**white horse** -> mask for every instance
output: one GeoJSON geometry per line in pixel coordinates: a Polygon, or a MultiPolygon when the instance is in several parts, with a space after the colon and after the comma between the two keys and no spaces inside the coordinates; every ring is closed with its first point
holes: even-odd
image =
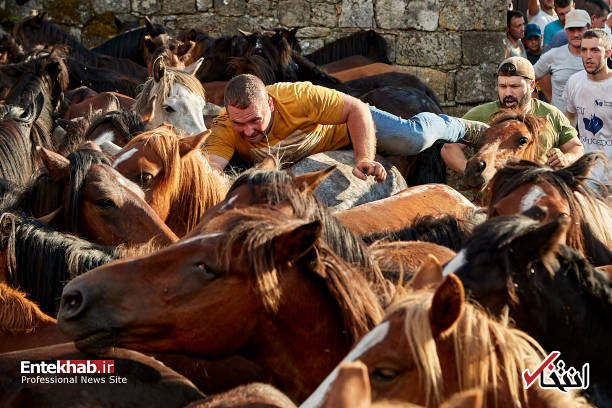
{"type": "Polygon", "coordinates": [[[134,110],[146,124],[147,129],[158,128],[163,122],[173,125],[176,131],[183,131],[187,135],[201,133],[207,129],[204,120],[204,113],[206,105],[204,89],[199,80],[193,75],[201,63],[201,59],[183,70],[179,70],[171,67],[166,67],[161,57],[155,60],[153,66],[153,77],[147,80],[136,100],[134,110]]]}

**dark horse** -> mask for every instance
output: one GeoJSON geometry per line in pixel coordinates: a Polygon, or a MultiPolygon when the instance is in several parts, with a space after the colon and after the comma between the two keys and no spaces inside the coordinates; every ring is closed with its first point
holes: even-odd
{"type": "Polygon", "coordinates": [[[28,294],[29,299],[37,303],[46,314],[55,316],[58,309],[61,292],[65,283],[76,276],[119,257],[119,253],[115,249],[94,244],[74,236],[58,232],[48,228],[38,221],[17,214],[5,213],[0,219],[0,248],[6,248],[4,264],[0,265],[0,281],[6,281],[10,286],[19,288],[28,294]]]}
{"type": "Polygon", "coordinates": [[[609,340],[612,335],[609,322],[612,317],[612,284],[602,273],[598,271],[574,250],[558,242],[569,226],[570,218],[563,215],[543,225],[538,221],[522,215],[493,218],[475,228],[464,249],[443,270],[444,275],[454,272],[461,279],[469,296],[497,316],[506,308],[518,327],[532,336],[548,351],[559,350],[565,363],[579,370],[585,362],[590,364],[590,387],[585,391],[597,406],[609,406],[612,402],[612,377],[608,374],[612,361],[612,355],[609,351],[609,340]]]}
{"type": "Polygon", "coordinates": [[[341,259],[321,241],[321,222],[305,222],[265,208],[225,210],[206,224],[200,235],[187,239],[151,255],[108,264],[75,278],[65,287],[58,317],[60,328],[83,350],[102,350],[114,345],[152,352],[181,352],[205,358],[218,358],[235,354],[246,356],[266,370],[283,391],[297,400],[304,400],[349,350],[352,344],[380,320],[382,309],[361,274],[341,259]]]}
{"type": "Polygon", "coordinates": [[[146,242],[158,235],[161,243],[175,242],[176,237],[144,200],[144,194],[139,187],[124,177],[110,166],[110,159],[101,152],[86,149],[74,151],[67,158],[45,149],[40,149],[40,155],[47,171],[38,175],[25,188],[10,192],[5,196],[0,206],[0,214],[9,211],[23,211],[37,217],[45,216],[45,220],[49,225],[62,231],[77,234],[91,241],[106,245],[116,245],[123,242],[134,243],[146,242]]]}
{"type": "Polygon", "coordinates": [[[546,220],[551,220],[562,214],[568,215],[572,219],[563,242],[586,257],[595,266],[612,265],[612,232],[610,227],[612,223],[612,207],[609,200],[604,200],[592,191],[585,183],[590,170],[599,161],[608,161],[602,152],[592,152],[584,155],[571,165],[561,169],[556,170],[528,161],[511,162],[499,170],[491,181],[488,190],[488,217],[517,214],[535,205],[547,208],[546,220]]]}

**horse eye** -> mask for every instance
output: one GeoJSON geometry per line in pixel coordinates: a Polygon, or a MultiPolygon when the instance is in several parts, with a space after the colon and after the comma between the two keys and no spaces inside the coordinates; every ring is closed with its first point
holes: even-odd
{"type": "Polygon", "coordinates": [[[164,105],[163,108],[166,112],[171,113],[175,112],[175,109],[172,107],[168,105],[164,105]]]}
{"type": "Polygon", "coordinates": [[[153,175],[149,173],[145,172],[141,173],[133,179],[134,182],[140,186],[143,191],[147,191],[151,188],[154,181],[154,179],[153,175]]]}
{"type": "Polygon", "coordinates": [[[520,144],[518,145],[523,145],[527,144],[528,140],[528,138],[526,137],[521,137],[518,142],[520,144]]]}
{"type": "Polygon", "coordinates": [[[391,368],[378,368],[374,370],[374,371],[370,376],[373,381],[386,382],[392,381],[398,376],[398,372],[395,370],[391,368]]]}
{"type": "Polygon", "coordinates": [[[197,272],[199,272],[204,278],[208,280],[212,280],[216,278],[218,276],[217,275],[213,273],[208,269],[204,263],[200,262],[199,262],[194,265],[194,266],[197,272]]]}
{"type": "Polygon", "coordinates": [[[106,209],[117,208],[117,207],[114,202],[111,199],[107,198],[103,198],[105,199],[101,199],[94,202],[95,205],[103,209],[106,209]]]}

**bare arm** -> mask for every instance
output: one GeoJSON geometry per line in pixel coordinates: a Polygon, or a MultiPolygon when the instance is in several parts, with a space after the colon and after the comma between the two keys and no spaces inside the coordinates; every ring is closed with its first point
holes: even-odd
{"type": "Polygon", "coordinates": [[[209,162],[213,168],[218,170],[221,171],[226,167],[229,162],[228,160],[223,157],[217,155],[211,154],[208,157],[209,162]]]}
{"type": "Polygon", "coordinates": [[[551,78],[550,74],[548,74],[543,77],[539,78],[536,78],[537,83],[547,99],[548,102],[550,103],[552,99],[552,91],[551,78]]]}
{"type": "Polygon", "coordinates": [[[467,160],[463,152],[466,146],[466,145],[459,143],[447,143],[442,146],[441,153],[442,159],[449,168],[460,174],[464,174],[465,166],[466,168],[467,160]]]}
{"type": "Polygon", "coordinates": [[[359,178],[365,180],[368,175],[373,175],[378,182],[383,181],[386,177],[386,172],[384,168],[381,164],[374,161],[376,150],[376,145],[375,126],[370,111],[366,104],[354,97],[342,93],[343,97],[343,108],[341,117],[338,123],[346,123],[353,145],[355,166],[352,173],[359,178]]]}
{"type": "Polygon", "coordinates": [[[536,15],[540,10],[540,5],[539,0],[529,0],[528,7],[528,13],[529,17],[532,17],[536,15]]]}
{"type": "Polygon", "coordinates": [[[584,147],[578,138],[574,137],[558,148],[552,148],[547,153],[547,164],[554,169],[559,169],[570,165],[584,154],[584,147]]]}

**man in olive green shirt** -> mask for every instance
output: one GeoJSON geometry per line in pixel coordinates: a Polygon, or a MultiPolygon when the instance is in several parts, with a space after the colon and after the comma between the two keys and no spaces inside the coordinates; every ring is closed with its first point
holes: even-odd
{"type": "MultiPolygon", "coordinates": [[[[535,73],[531,64],[527,59],[519,57],[512,57],[503,61],[498,68],[498,76],[497,87],[499,100],[478,106],[465,113],[463,118],[487,123],[492,115],[500,108],[518,108],[539,117],[547,117],[546,126],[539,136],[539,141],[545,148],[545,153],[537,160],[556,169],[567,166],[583,155],[585,149],[577,136],[577,132],[562,112],[552,105],[532,98],[531,95],[535,87],[535,73]]],[[[444,145],[441,154],[448,167],[459,173],[463,174],[467,161],[463,152],[465,145],[457,143],[449,143],[444,145]]],[[[472,143],[477,144],[478,140],[473,140],[472,143]]]]}

